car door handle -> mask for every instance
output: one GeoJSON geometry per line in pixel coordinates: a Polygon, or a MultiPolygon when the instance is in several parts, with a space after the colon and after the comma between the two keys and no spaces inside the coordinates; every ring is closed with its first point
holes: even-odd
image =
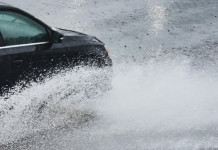
{"type": "Polygon", "coordinates": [[[15,64],[19,64],[23,63],[23,60],[14,60],[13,63],[15,64]]]}

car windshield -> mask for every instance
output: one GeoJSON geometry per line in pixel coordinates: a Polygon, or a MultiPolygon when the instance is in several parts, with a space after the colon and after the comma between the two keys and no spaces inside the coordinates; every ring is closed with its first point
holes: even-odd
{"type": "Polygon", "coordinates": [[[0,11],[0,30],[6,46],[14,45],[25,44],[40,42],[44,42],[49,40],[49,36],[47,34],[45,27],[25,16],[18,13],[7,11],[0,11]]]}

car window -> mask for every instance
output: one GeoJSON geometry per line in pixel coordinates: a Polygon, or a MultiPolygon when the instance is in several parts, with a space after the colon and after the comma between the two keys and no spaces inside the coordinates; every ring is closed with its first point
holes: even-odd
{"type": "Polygon", "coordinates": [[[0,30],[6,46],[16,45],[23,44],[35,43],[40,42],[44,42],[49,41],[49,37],[46,31],[45,27],[44,27],[38,23],[31,19],[21,14],[15,12],[5,11],[0,11],[0,30]]]}

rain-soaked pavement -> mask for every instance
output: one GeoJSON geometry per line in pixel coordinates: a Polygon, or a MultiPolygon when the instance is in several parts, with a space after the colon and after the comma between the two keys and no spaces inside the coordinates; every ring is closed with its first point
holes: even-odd
{"type": "Polygon", "coordinates": [[[51,26],[71,29],[93,35],[105,42],[114,63],[113,70],[112,90],[102,91],[99,83],[103,82],[99,77],[105,71],[82,68],[67,71],[47,79],[43,84],[35,84],[22,92],[13,94],[7,99],[1,98],[0,107],[5,113],[0,115],[0,149],[27,150],[56,150],[61,149],[65,150],[98,149],[209,149],[218,149],[218,66],[218,0],[106,0],[89,0],[58,0],[2,0],[2,1],[23,9],[39,18],[51,26]],[[39,112],[37,107],[46,101],[48,103],[45,108],[39,112]],[[13,106],[12,111],[7,108],[13,106]]]}

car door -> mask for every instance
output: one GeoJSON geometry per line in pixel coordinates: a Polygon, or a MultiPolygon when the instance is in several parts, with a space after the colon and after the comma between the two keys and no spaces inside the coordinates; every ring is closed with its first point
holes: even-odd
{"type": "MultiPolygon", "coordinates": [[[[0,89],[2,92],[2,87],[10,83],[7,82],[10,76],[11,76],[11,72],[10,59],[7,55],[7,54],[4,49],[3,49],[0,47],[0,89]]],[[[4,42],[0,31],[0,46],[3,46],[4,46],[4,42]]]]}
{"type": "Polygon", "coordinates": [[[10,59],[10,67],[12,80],[16,80],[19,78],[23,79],[24,77],[28,79],[35,76],[36,77],[50,68],[55,65],[55,59],[61,55],[64,55],[65,51],[63,44],[59,43],[52,43],[51,38],[49,32],[47,28],[41,24],[37,22],[29,16],[27,16],[18,12],[6,11],[0,11],[0,29],[4,42],[4,46],[1,47],[5,52],[10,59]],[[59,53],[57,52],[59,49],[59,53]]]}
{"type": "Polygon", "coordinates": [[[3,49],[0,49],[0,90],[1,88],[1,87],[6,85],[9,84],[8,80],[11,75],[11,71],[10,60],[9,58],[3,49]]]}

